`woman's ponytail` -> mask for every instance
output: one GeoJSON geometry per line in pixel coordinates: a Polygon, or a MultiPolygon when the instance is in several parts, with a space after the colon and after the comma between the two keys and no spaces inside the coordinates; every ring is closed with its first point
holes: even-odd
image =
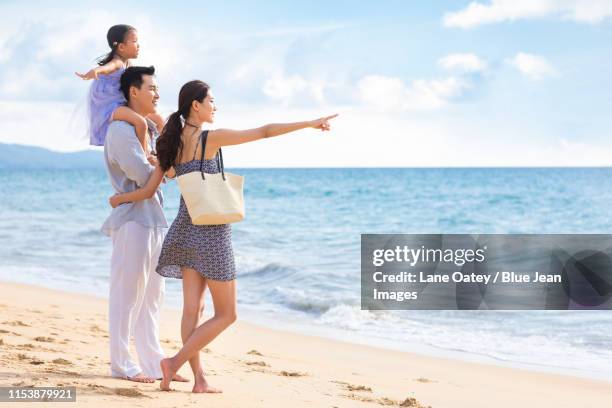
{"type": "Polygon", "coordinates": [[[181,139],[181,135],[183,128],[180,111],[177,111],[170,115],[164,127],[160,136],[157,140],[156,147],[157,156],[160,166],[163,171],[167,171],[174,166],[183,148],[183,144],[181,139]]]}
{"type": "Polygon", "coordinates": [[[156,146],[157,156],[161,169],[165,172],[175,165],[180,158],[183,148],[183,143],[181,137],[183,129],[183,125],[181,117],[186,120],[189,116],[192,103],[195,100],[203,102],[208,93],[209,87],[206,83],[198,80],[192,80],[183,85],[179,93],[178,110],[170,115],[157,141],[156,146]]]}

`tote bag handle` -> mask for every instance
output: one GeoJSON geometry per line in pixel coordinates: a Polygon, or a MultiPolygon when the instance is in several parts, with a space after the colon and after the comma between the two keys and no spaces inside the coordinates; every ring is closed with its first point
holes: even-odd
{"type": "MultiPolygon", "coordinates": [[[[209,130],[204,130],[201,134],[202,151],[200,165],[200,170],[202,179],[205,180],[205,174],[203,170],[203,165],[205,153],[206,143],[209,130]]],[[[224,167],[222,155],[222,150],[220,147],[217,156],[217,162],[218,166],[222,174],[222,178],[225,182],[226,179],[224,171],[224,167]]]]}

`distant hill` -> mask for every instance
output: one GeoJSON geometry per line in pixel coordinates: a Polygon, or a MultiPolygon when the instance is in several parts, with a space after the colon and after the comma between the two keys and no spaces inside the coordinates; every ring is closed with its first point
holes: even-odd
{"type": "Polygon", "coordinates": [[[104,169],[103,153],[100,151],[83,151],[67,153],[61,153],[38,147],[12,144],[4,144],[0,143],[0,169],[104,169]]]}

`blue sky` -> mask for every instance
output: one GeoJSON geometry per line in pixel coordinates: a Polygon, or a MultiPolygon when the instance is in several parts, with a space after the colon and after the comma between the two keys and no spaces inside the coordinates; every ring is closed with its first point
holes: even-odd
{"type": "Polygon", "coordinates": [[[75,78],[73,71],[90,69],[94,58],[106,52],[105,32],[111,24],[126,23],[136,26],[140,34],[141,56],[135,63],[156,66],[161,90],[161,112],[168,115],[174,108],[181,84],[196,77],[212,84],[219,107],[217,127],[248,128],[271,122],[307,119],[330,113],[340,113],[332,133],[321,134],[306,130],[294,135],[226,149],[227,162],[235,166],[559,166],[612,164],[612,97],[612,0],[484,0],[456,1],[391,1],[369,2],[341,1],[182,2],[178,3],[128,2],[29,2],[3,1],[0,5],[0,141],[41,146],[62,151],[87,149],[84,133],[84,105],[88,84],[75,78]]]}

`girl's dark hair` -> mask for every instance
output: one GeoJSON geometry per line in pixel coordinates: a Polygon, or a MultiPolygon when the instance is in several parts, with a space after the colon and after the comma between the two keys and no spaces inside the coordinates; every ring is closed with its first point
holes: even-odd
{"type": "Polygon", "coordinates": [[[162,170],[166,171],[173,167],[179,158],[183,148],[183,144],[181,139],[181,135],[183,128],[181,117],[186,120],[189,115],[191,106],[193,101],[203,102],[207,95],[210,88],[205,82],[198,80],[193,80],[184,84],[180,90],[178,100],[178,110],[170,115],[156,144],[157,157],[162,170]]]}
{"type": "Polygon", "coordinates": [[[104,56],[98,59],[97,63],[101,66],[104,65],[112,60],[116,54],[116,51],[120,43],[124,42],[128,33],[136,28],[129,25],[120,24],[119,25],[115,25],[110,28],[107,33],[107,41],[111,51],[104,56]]]}

